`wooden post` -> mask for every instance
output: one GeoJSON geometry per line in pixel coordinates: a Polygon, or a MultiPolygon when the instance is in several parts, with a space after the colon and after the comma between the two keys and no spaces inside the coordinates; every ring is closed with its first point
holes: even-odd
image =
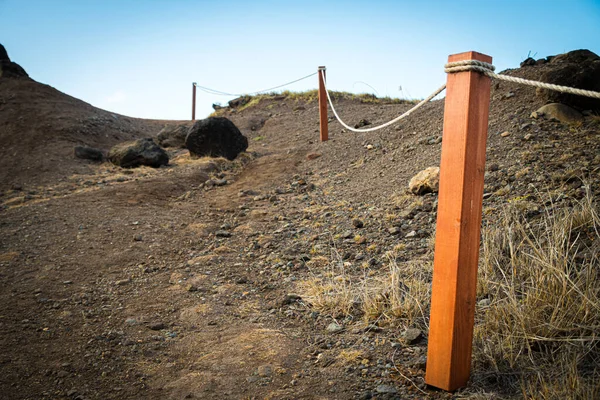
{"type": "MultiPolygon", "coordinates": [[[[449,391],[453,391],[467,384],[470,374],[477,276],[482,210],[486,147],[490,94],[490,78],[474,71],[448,74],[445,104],[443,137],[440,170],[440,180],[429,335],[425,383],[449,391]]],[[[448,62],[475,60],[491,63],[492,57],[475,52],[468,52],[449,56],[448,62]]]]}
{"type": "Polygon", "coordinates": [[[323,142],[328,140],[328,112],[327,95],[325,91],[325,81],[324,83],[326,67],[324,66],[318,66],[319,87],[318,96],[319,105],[320,127],[320,140],[323,142]]]}
{"type": "Polygon", "coordinates": [[[196,82],[193,82],[193,87],[192,106],[192,121],[195,121],[196,103],[196,82]]]}

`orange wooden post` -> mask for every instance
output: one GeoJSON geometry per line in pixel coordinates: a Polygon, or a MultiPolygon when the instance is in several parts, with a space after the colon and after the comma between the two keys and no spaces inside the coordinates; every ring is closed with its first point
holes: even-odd
{"type": "Polygon", "coordinates": [[[197,83],[193,82],[193,87],[192,106],[192,121],[195,121],[196,103],[196,84],[197,83]]]}
{"type": "Polygon", "coordinates": [[[328,112],[327,95],[325,91],[325,74],[326,66],[318,66],[319,87],[318,96],[319,105],[320,127],[320,139],[322,142],[328,140],[328,112]]]}
{"type": "MultiPolygon", "coordinates": [[[[480,236],[490,92],[490,78],[473,70],[448,74],[445,105],[438,208],[427,363],[425,380],[427,384],[449,391],[453,391],[467,384],[470,374],[480,236]]],[[[491,63],[492,57],[475,52],[468,52],[449,56],[449,62],[476,60],[491,63]]]]}

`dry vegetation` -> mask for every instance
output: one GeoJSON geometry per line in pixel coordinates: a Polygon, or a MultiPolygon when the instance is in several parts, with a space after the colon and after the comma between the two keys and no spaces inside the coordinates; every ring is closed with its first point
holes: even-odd
{"type": "MultiPolygon", "coordinates": [[[[271,101],[275,100],[280,101],[292,101],[305,104],[309,104],[318,100],[318,89],[300,92],[287,91],[264,93],[263,94],[243,96],[237,99],[240,104],[237,109],[237,113],[256,106],[266,101],[271,101]]],[[[372,94],[364,93],[356,94],[340,91],[329,91],[332,101],[348,100],[368,104],[416,104],[419,100],[411,100],[387,97],[378,97],[372,94]]],[[[213,112],[210,116],[220,116],[228,108],[224,107],[213,112]]]]}
{"type": "Polygon", "coordinates": [[[485,228],[479,283],[479,296],[490,300],[489,305],[478,310],[474,345],[476,369],[482,376],[494,377],[500,384],[512,387],[519,386],[523,395],[537,393],[539,398],[548,399],[564,398],[591,399],[600,397],[599,378],[600,350],[598,346],[600,329],[600,262],[598,249],[600,222],[597,205],[589,197],[585,197],[575,208],[552,213],[549,208],[538,220],[528,221],[513,209],[507,209],[501,223],[485,228]]]}
{"type": "MultiPolygon", "coordinates": [[[[478,295],[479,304],[476,317],[474,348],[474,387],[496,385],[508,396],[519,394],[525,398],[558,399],[599,399],[600,327],[600,219],[597,206],[589,195],[572,209],[565,209],[553,213],[551,204],[540,218],[529,221],[515,204],[507,205],[500,220],[484,228],[479,272],[478,295]]],[[[431,265],[432,253],[425,255],[423,260],[399,264],[394,261],[393,254],[388,254],[387,268],[376,271],[364,265],[362,277],[351,273],[339,255],[334,251],[330,260],[320,258],[312,260],[312,278],[299,284],[300,294],[314,309],[337,318],[361,318],[367,323],[392,324],[427,329],[428,324],[432,269],[431,265]]]]}

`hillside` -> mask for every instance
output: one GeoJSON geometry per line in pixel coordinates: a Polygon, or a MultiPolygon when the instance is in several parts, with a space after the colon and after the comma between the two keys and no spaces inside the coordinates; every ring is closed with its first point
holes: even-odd
{"type": "MultiPolygon", "coordinates": [[[[106,150],[122,140],[156,135],[167,121],[134,119],[100,110],[33,80],[0,77],[1,177],[0,242],[0,345],[0,389],[6,398],[137,399],[221,398],[326,399],[520,398],[548,391],[546,398],[595,398],[597,393],[600,288],[598,275],[599,249],[597,202],[600,192],[600,119],[593,115],[569,124],[529,116],[545,103],[534,89],[501,82],[492,86],[473,378],[469,387],[452,395],[423,385],[437,194],[415,196],[407,192],[409,178],[428,166],[439,166],[444,100],[434,101],[395,126],[370,134],[346,133],[330,115],[330,141],[319,143],[318,105],[312,93],[261,96],[243,107],[221,109],[217,113],[232,120],[249,139],[249,150],[232,162],[221,159],[191,159],[185,149],[169,149],[171,161],[168,167],[129,169],[74,159],[73,145],[84,144],[106,150]]],[[[342,117],[352,125],[365,118],[373,124],[386,122],[412,106],[408,104],[340,95],[334,101],[342,117]]],[[[507,74],[535,79],[552,67],[548,63],[509,70],[507,74]]]]}

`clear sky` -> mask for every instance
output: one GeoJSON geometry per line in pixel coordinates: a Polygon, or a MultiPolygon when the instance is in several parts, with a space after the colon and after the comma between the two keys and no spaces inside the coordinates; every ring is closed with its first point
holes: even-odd
{"type": "MultiPolygon", "coordinates": [[[[0,0],[0,41],[6,48],[12,60],[22,65],[31,77],[101,108],[135,117],[162,119],[190,119],[192,82],[230,93],[251,92],[270,87],[310,74],[320,65],[326,65],[329,89],[372,93],[407,98],[422,98],[444,83],[443,65],[449,54],[473,50],[491,55],[498,70],[516,67],[530,52],[539,58],[585,47],[600,55],[600,0],[438,0],[354,1],[322,0],[318,1],[118,0],[0,0]]],[[[231,97],[212,96],[198,91],[197,118],[210,114],[212,102],[227,102],[231,97]]],[[[290,90],[315,89],[318,80],[314,77],[290,86],[290,90]]]]}

